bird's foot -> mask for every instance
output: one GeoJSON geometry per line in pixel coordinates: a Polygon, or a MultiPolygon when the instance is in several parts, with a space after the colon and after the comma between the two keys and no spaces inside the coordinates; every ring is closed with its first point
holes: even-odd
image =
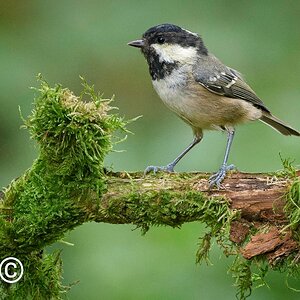
{"type": "Polygon", "coordinates": [[[222,165],[218,172],[214,173],[209,179],[209,189],[210,189],[214,186],[216,186],[219,190],[221,183],[225,177],[227,172],[228,171],[236,169],[236,167],[232,164],[230,165],[222,165]]]}
{"type": "Polygon", "coordinates": [[[149,166],[145,169],[144,173],[145,175],[151,172],[153,172],[155,174],[158,172],[162,171],[163,172],[173,173],[174,171],[174,165],[171,163],[165,166],[149,166]]]}

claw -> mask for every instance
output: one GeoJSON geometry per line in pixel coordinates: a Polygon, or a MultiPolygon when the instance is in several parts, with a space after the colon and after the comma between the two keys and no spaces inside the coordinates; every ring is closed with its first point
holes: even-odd
{"type": "Polygon", "coordinates": [[[235,167],[232,163],[231,165],[222,165],[218,172],[209,177],[209,188],[210,190],[213,186],[217,186],[218,190],[220,187],[221,183],[225,177],[228,170],[229,171],[235,169],[235,167]]]}
{"type": "Polygon", "coordinates": [[[158,172],[162,171],[163,172],[173,173],[174,171],[174,166],[171,164],[169,164],[165,166],[152,166],[152,165],[147,167],[144,172],[144,175],[149,174],[147,173],[153,172],[155,174],[158,172]]]}

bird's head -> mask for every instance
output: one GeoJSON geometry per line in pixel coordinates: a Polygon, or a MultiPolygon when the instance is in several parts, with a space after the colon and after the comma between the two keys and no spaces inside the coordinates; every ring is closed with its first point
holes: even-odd
{"type": "Polygon", "coordinates": [[[143,35],[142,39],[136,40],[128,43],[128,45],[135,47],[140,48],[149,63],[157,57],[160,63],[179,63],[181,64],[192,63],[198,54],[207,55],[207,50],[201,38],[198,34],[194,33],[175,25],[169,24],[161,24],[148,29],[143,35]]]}

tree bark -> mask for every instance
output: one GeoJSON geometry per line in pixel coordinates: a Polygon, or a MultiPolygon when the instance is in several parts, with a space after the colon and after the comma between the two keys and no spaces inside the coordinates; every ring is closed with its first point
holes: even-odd
{"type": "MultiPolygon", "coordinates": [[[[299,244],[293,239],[290,229],[281,233],[281,229],[289,223],[284,212],[285,200],[285,195],[290,184],[290,180],[263,173],[247,173],[237,172],[229,174],[224,181],[221,189],[208,190],[208,174],[204,173],[182,173],[149,175],[145,176],[141,173],[124,173],[108,173],[108,189],[103,198],[100,210],[103,213],[96,213],[95,221],[99,222],[128,223],[132,223],[132,217],[129,210],[124,206],[120,206],[120,211],[114,210],[114,216],[123,216],[119,218],[110,219],[110,211],[115,199],[124,198],[134,190],[140,196],[150,191],[172,191],[180,194],[190,190],[198,191],[203,193],[209,197],[224,197],[229,201],[231,210],[240,210],[240,219],[236,220],[231,223],[230,240],[238,244],[242,244],[245,240],[251,228],[261,228],[266,225],[268,229],[263,233],[259,232],[251,236],[250,240],[240,248],[241,254],[247,259],[263,254],[267,254],[268,261],[272,263],[277,259],[288,255],[292,252],[299,249],[299,244]]],[[[199,217],[196,213],[193,217],[182,221],[185,222],[196,221],[199,217]]],[[[298,170],[297,174],[299,177],[300,173],[298,170]]]]}
{"type": "Polygon", "coordinates": [[[287,222],[283,209],[285,203],[284,196],[289,185],[289,181],[285,179],[276,178],[263,173],[244,173],[240,172],[229,174],[222,184],[221,189],[208,190],[208,174],[204,173],[187,173],[161,174],[146,176],[139,172],[135,173],[118,172],[108,174],[108,189],[103,198],[104,202],[113,199],[131,192],[133,187],[137,193],[142,194],[148,191],[172,191],[180,193],[187,190],[193,190],[205,193],[207,196],[214,197],[224,196],[230,201],[231,208],[241,210],[241,214],[242,218],[250,222],[254,221],[263,222],[274,224],[283,224],[287,222]]]}

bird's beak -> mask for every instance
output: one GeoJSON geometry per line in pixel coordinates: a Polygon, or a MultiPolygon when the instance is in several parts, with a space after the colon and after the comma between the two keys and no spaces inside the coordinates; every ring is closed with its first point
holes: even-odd
{"type": "Polygon", "coordinates": [[[132,41],[128,43],[128,45],[134,47],[141,48],[145,45],[144,40],[134,40],[136,41],[132,41]]]}

